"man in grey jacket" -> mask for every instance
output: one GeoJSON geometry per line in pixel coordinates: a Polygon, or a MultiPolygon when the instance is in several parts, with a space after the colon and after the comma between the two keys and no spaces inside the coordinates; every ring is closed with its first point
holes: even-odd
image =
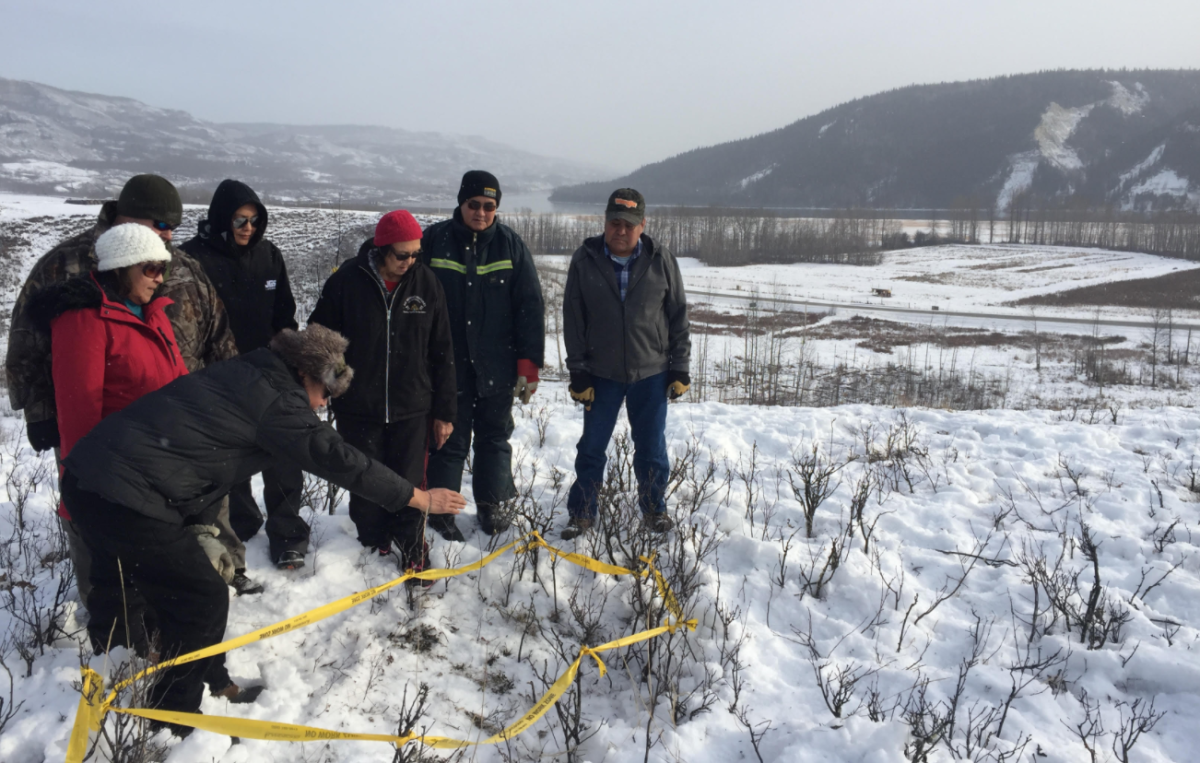
{"type": "Polygon", "coordinates": [[[665,437],[667,401],[683,395],[689,388],[690,339],[685,290],[675,257],[645,234],[645,199],[638,191],[626,188],[615,191],[608,200],[604,235],[586,239],[571,258],[564,300],[564,332],[572,398],[585,405],[584,432],[577,446],[576,479],[568,496],[569,523],[560,536],[569,540],[591,529],[598,514],[597,497],[604,478],[606,452],[621,406],[625,402],[634,444],[634,467],[644,525],[653,532],[666,532],[674,525],[666,512],[664,493],[670,468],[665,437]]]}

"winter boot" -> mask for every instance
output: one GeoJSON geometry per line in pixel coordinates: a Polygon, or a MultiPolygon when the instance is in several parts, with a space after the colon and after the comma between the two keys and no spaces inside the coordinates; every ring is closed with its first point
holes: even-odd
{"type": "Polygon", "coordinates": [[[237,596],[258,594],[264,592],[264,586],[260,583],[248,577],[244,570],[235,570],[235,575],[229,584],[235,591],[237,596]]]}
{"type": "MultiPolygon", "coordinates": [[[[429,568],[429,561],[428,556],[429,542],[422,540],[419,555],[410,551],[405,551],[402,555],[402,566],[405,571],[421,572],[429,568]]],[[[430,588],[435,581],[413,578],[406,581],[408,586],[413,587],[430,588]]]]}
{"type": "Polygon", "coordinates": [[[436,532],[447,541],[456,542],[465,542],[465,537],[462,532],[457,526],[454,515],[430,515],[427,522],[427,526],[436,532]]]}
{"type": "Polygon", "coordinates": [[[560,535],[563,540],[570,540],[589,532],[592,528],[594,523],[591,518],[581,517],[571,517],[560,535]]]}
{"type": "Polygon", "coordinates": [[[294,570],[302,568],[305,566],[304,554],[298,551],[290,550],[283,553],[276,562],[276,567],[281,570],[294,570]]]}
{"type": "Polygon", "coordinates": [[[242,689],[235,683],[231,682],[228,686],[221,690],[211,692],[212,696],[226,699],[232,704],[247,704],[255,702],[258,697],[266,687],[262,685],[253,686],[242,689]]]}
{"type": "Polygon", "coordinates": [[[660,534],[670,531],[674,526],[673,520],[664,512],[656,512],[643,515],[641,527],[651,533],[660,534]]]}
{"type": "Polygon", "coordinates": [[[479,525],[485,534],[492,536],[503,533],[511,527],[511,517],[507,511],[499,505],[485,504],[477,504],[479,525]]]}

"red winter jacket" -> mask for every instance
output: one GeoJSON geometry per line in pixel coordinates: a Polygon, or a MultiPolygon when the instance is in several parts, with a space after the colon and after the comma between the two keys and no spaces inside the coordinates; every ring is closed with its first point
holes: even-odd
{"type": "MultiPolygon", "coordinates": [[[[102,289],[92,273],[49,288],[39,294],[30,305],[31,316],[44,326],[48,319],[52,342],[52,370],[61,442],[61,457],[65,459],[75,444],[104,418],[122,409],[145,394],[156,390],[187,372],[164,308],[174,302],[166,297],[156,298],[143,307],[144,319],[140,319],[122,302],[102,289]]],[[[65,510],[60,506],[59,513],[65,517],[65,510]]]]}

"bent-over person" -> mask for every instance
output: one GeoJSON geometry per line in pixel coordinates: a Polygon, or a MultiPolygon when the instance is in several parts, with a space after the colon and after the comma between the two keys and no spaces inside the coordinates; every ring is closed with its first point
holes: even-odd
{"type": "MultiPolygon", "coordinates": [[[[222,499],[234,485],[272,464],[286,461],[395,512],[409,505],[430,513],[458,513],[466,500],[450,490],[423,491],[348,444],[314,412],[350,387],[353,372],[344,361],[345,338],[323,327],[317,325],[300,332],[283,330],[269,346],[184,376],[106,418],[78,442],[66,460],[61,494],[93,556],[93,578],[119,581],[123,570],[132,585],[129,609],[150,605],[157,613],[163,659],[217,644],[224,638],[229,602],[227,589],[198,539],[212,522],[222,499]]],[[[151,690],[152,707],[194,713],[200,708],[203,677],[212,662],[224,663],[224,654],[169,668],[151,690]]],[[[186,735],[191,728],[171,727],[176,734],[186,735]]]]}

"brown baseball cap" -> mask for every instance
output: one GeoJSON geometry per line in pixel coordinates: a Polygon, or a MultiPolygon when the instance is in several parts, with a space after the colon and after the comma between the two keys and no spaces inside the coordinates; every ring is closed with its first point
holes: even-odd
{"type": "Polygon", "coordinates": [[[606,220],[621,219],[635,226],[641,224],[645,217],[645,200],[642,194],[635,189],[627,188],[622,188],[613,192],[609,197],[606,209],[606,220]]]}

